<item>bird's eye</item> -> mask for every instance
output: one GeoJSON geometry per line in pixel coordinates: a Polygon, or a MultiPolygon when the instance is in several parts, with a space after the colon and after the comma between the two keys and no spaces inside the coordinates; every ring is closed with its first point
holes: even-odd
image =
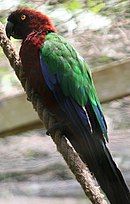
{"type": "Polygon", "coordinates": [[[26,19],[26,15],[22,14],[21,16],[21,20],[24,21],[26,19]]]}

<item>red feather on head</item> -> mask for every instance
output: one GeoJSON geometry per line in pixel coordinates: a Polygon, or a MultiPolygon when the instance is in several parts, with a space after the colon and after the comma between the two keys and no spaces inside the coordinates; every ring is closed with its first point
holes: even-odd
{"type": "Polygon", "coordinates": [[[55,33],[56,29],[53,24],[50,18],[46,15],[40,12],[33,9],[23,8],[19,10],[20,14],[21,12],[27,15],[31,18],[29,27],[33,30],[34,30],[34,33],[30,33],[32,34],[28,35],[27,40],[29,40],[30,39],[34,45],[39,48],[43,42],[44,42],[46,33],[50,31],[55,33]],[[35,32],[35,31],[39,31],[38,36],[35,32]]]}
{"type": "Polygon", "coordinates": [[[31,17],[29,18],[31,19],[29,23],[30,23],[30,26],[31,28],[36,30],[36,31],[40,30],[49,31],[54,31],[55,33],[56,29],[53,24],[50,18],[46,15],[40,12],[33,9],[27,8],[22,8],[18,10],[17,11],[17,12],[22,13],[31,17]]]}
{"type": "Polygon", "coordinates": [[[39,44],[43,41],[45,36],[48,32],[55,32],[56,30],[56,29],[51,20],[49,17],[42,13],[33,9],[27,8],[21,8],[11,13],[11,14],[8,18],[8,22],[12,24],[13,24],[14,31],[8,34],[10,34],[9,37],[11,36],[15,38],[26,40],[26,38],[30,37],[32,36],[28,36],[33,34],[37,35],[37,39],[33,40],[36,41],[41,41],[37,44],[41,45],[39,44]]]}

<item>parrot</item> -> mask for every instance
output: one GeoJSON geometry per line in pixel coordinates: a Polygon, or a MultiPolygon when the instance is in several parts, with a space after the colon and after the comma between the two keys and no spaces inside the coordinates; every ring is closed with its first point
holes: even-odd
{"type": "Polygon", "coordinates": [[[69,141],[84,163],[89,169],[91,173],[95,178],[111,204],[130,204],[130,192],[121,172],[113,159],[107,146],[108,140],[108,133],[107,126],[99,99],[96,90],[88,63],[85,60],[73,46],[63,37],[59,34],[51,19],[46,14],[31,8],[21,7],[9,14],[5,30],[8,38],[12,37],[16,39],[22,40],[19,54],[25,75],[26,78],[33,89],[39,96],[45,108],[51,112],[56,120],[56,124],[51,127],[47,130],[47,134],[50,135],[59,129],[62,133],[69,141]]]}

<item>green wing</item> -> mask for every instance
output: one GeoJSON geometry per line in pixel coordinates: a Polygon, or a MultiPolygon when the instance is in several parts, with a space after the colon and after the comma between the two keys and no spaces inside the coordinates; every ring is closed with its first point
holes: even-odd
{"type": "Polygon", "coordinates": [[[63,93],[66,97],[68,96],[73,98],[80,106],[85,107],[88,101],[90,102],[96,115],[98,121],[104,134],[106,135],[106,125],[102,112],[99,100],[98,99],[96,92],[91,75],[90,70],[88,65],[85,61],[71,45],[62,37],[55,33],[51,33],[46,36],[46,38],[44,44],[41,48],[40,52],[42,57],[47,65],[48,71],[50,76],[56,76],[61,89],[62,89],[63,93]]]}

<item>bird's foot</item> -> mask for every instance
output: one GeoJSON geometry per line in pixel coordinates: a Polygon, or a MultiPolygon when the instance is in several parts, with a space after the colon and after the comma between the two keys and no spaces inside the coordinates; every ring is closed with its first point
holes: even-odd
{"type": "Polygon", "coordinates": [[[50,128],[47,130],[46,134],[50,136],[50,135],[55,134],[56,131],[59,130],[60,130],[62,134],[65,134],[66,130],[66,125],[65,125],[61,123],[57,123],[55,124],[50,128]]]}

